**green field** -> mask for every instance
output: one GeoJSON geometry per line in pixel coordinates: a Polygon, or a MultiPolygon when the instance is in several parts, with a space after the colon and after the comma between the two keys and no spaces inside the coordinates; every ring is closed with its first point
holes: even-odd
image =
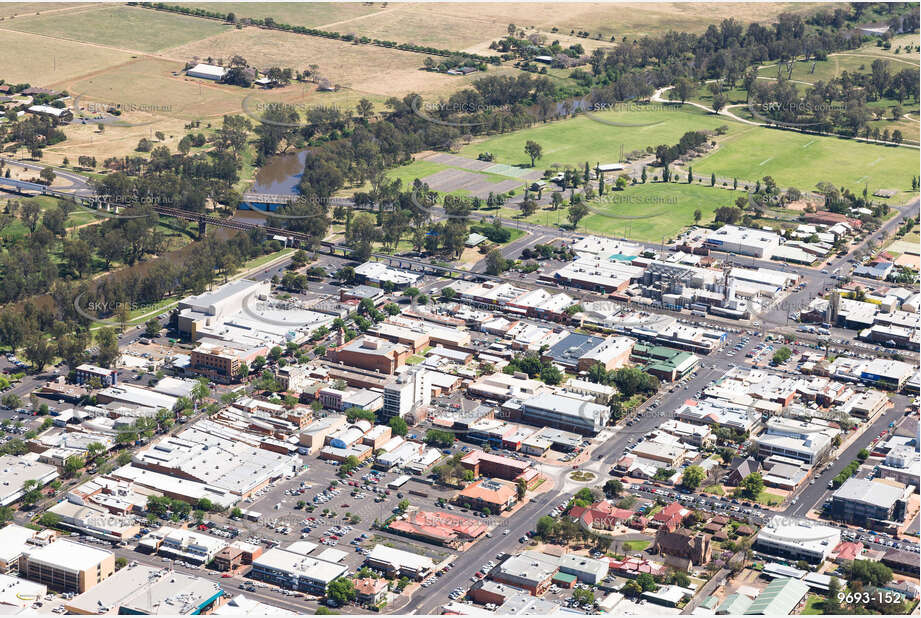
{"type": "Polygon", "coordinates": [[[871,194],[878,189],[910,190],[911,177],[918,171],[918,150],[912,148],[875,145],[842,138],[814,136],[790,131],[752,127],[737,130],[735,126],[717,150],[693,163],[695,173],[708,175],[714,171],[718,176],[735,177],[752,181],[770,175],[781,187],[794,186],[802,190],[813,189],[818,182],[825,181],[860,192],[866,184],[871,194]]]}
{"type": "Polygon", "coordinates": [[[9,29],[41,35],[139,51],[154,52],[213,36],[231,28],[217,22],[163,12],[125,6],[92,6],[83,11],[70,11],[18,18],[4,25],[9,29]]]}
{"type": "Polygon", "coordinates": [[[473,158],[479,153],[489,151],[495,155],[495,162],[511,165],[530,166],[530,160],[524,151],[525,142],[532,139],[543,147],[543,157],[535,163],[538,168],[548,168],[554,164],[581,166],[587,161],[592,165],[621,161],[621,148],[627,152],[661,144],[675,144],[686,131],[701,129],[712,129],[724,125],[730,126],[730,135],[741,128],[739,124],[688,106],[652,106],[651,110],[599,112],[562,121],[538,125],[526,130],[487,138],[464,147],[459,154],[473,158]],[[616,126],[608,123],[618,123],[625,126],[616,126]]]}
{"type": "MultiPolygon", "coordinates": [[[[590,203],[591,213],[579,222],[579,230],[587,232],[651,242],[659,242],[673,238],[684,228],[694,224],[693,211],[700,209],[702,216],[699,224],[706,224],[712,221],[715,208],[732,205],[736,197],[741,194],[730,190],[680,183],[650,183],[632,185],[621,191],[612,191],[590,203]]],[[[545,225],[567,224],[567,209],[563,207],[557,210],[543,209],[524,220],[545,225]]],[[[509,217],[519,214],[517,210],[503,209],[499,213],[509,217]]]]}
{"type": "Polygon", "coordinates": [[[632,541],[626,541],[622,544],[625,551],[641,551],[645,549],[651,545],[651,541],[645,540],[636,540],[632,541]]]}

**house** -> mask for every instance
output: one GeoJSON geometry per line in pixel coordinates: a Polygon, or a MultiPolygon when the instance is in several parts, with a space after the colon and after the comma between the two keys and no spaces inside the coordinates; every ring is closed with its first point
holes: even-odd
{"type": "Polygon", "coordinates": [[[603,500],[586,507],[575,506],[569,511],[569,516],[578,521],[588,530],[610,530],[619,524],[623,524],[634,515],[633,511],[615,507],[609,500],[603,500]]]}
{"type": "Polygon", "coordinates": [[[670,531],[674,531],[679,527],[686,516],[691,514],[691,510],[684,507],[681,503],[676,501],[668,505],[653,516],[652,521],[652,525],[670,531]]]}

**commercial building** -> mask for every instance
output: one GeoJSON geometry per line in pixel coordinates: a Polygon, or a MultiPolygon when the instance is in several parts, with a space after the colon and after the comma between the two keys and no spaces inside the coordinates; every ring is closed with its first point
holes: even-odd
{"type": "Polygon", "coordinates": [[[222,616],[296,616],[298,613],[248,598],[241,594],[233,597],[226,603],[220,606],[211,612],[211,615],[222,616]]]}
{"type": "Polygon", "coordinates": [[[475,477],[493,477],[513,481],[532,468],[529,462],[484,452],[480,450],[473,450],[461,459],[461,464],[464,468],[472,471],[475,477]]]}
{"type": "Polygon", "coordinates": [[[221,602],[224,592],[217,583],[208,579],[175,571],[138,564],[132,564],[121,569],[106,581],[64,603],[64,607],[72,614],[89,615],[107,614],[140,615],[170,614],[175,615],[198,615],[209,614],[221,602]]]}
{"type": "Polygon", "coordinates": [[[31,547],[24,550],[20,562],[20,574],[28,579],[39,582],[56,591],[84,593],[115,573],[115,558],[112,552],[71,541],[67,539],[57,539],[46,545],[31,547]]]}
{"type": "Polygon", "coordinates": [[[88,384],[93,378],[97,379],[102,387],[107,387],[117,383],[118,371],[89,364],[81,364],[75,370],[74,381],[78,384],[88,384]]]}
{"type": "Polygon", "coordinates": [[[44,598],[47,593],[47,586],[4,574],[0,574],[0,613],[6,614],[27,613],[38,614],[30,608],[36,601],[44,598]],[[16,611],[16,607],[21,611],[16,611]]]}
{"type": "Polygon", "coordinates": [[[559,565],[559,571],[565,573],[576,576],[579,581],[591,585],[595,585],[600,583],[607,576],[609,568],[609,562],[607,559],[599,560],[576,554],[569,553],[564,555],[560,558],[559,565]]]}
{"type": "MultiPolygon", "coordinates": [[[[216,487],[245,499],[277,478],[293,475],[302,465],[297,455],[277,452],[256,446],[260,441],[234,430],[209,420],[204,420],[177,434],[161,439],[156,445],[135,454],[134,465],[151,471],[216,487]]],[[[219,500],[221,495],[215,495],[214,499],[219,500]]]]}
{"type": "Polygon", "coordinates": [[[431,403],[432,388],[428,370],[420,367],[412,367],[387,383],[384,388],[383,403],[381,410],[383,420],[388,420],[394,417],[404,418],[408,415],[412,415],[415,422],[425,417],[424,409],[431,403]]]}
{"type": "Polygon", "coordinates": [[[455,495],[455,503],[477,511],[484,511],[488,509],[490,513],[501,513],[511,508],[517,500],[517,485],[513,482],[490,478],[486,478],[470,484],[455,495]]]}
{"type": "Polygon", "coordinates": [[[0,506],[6,506],[18,500],[24,493],[24,485],[26,481],[33,480],[37,481],[40,488],[51,482],[59,476],[55,466],[37,462],[22,457],[11,455],[2,455],[0,459],[0,496],[0,506]]]}
{"type": "Polygon", "coordinates": [[[772,257],[774,252],[781,244],[781,237],[774,233],[731,225],[724,225],[713,232],[705,239],[705,246],[711,249],[744,255],[762,259],[768,259],[772,257]]]}
{"type": "Polygon", "coordinates": [[[896,482],[877,479],[872,481],[860,478],[850,478],[833,493],[831,501],[830,517],[856,525],[871,528],[891,522],[899,522],[904,519],[911,488],[896,482]]]}
{"type": "Polygon", "coordinates": [[[767,421],[765,432],[753,440],[758,446],[760,456],[766,458],[776,455],[800,460],[808,464],[813,465],[821,461],[832,448],[834,437],[839,433],[837,429],[822,421],[802,421],[781,417],[773,417],[767,421]]]}
{"type": "Polygon", "coordinates": [[[406,347],[383,339],[364,336],[355,339],[343,345],[330,349],[326,355],[332,360],[345,365],[383,374],[391,375],[404,365],[412,352],[406,347]]]}
{"type": "Polygon", "coordinates": [[[827,559],[841,542],[841,533],[838,528],[827,526],[815,521],[806,519],[793,519],[779,515],[773,517],[758,533],[755,539],[754,549],[762,553],[795,561],[803,560],[815,564],[820,563],[827,559]]]}
{"type": "Polygon", "coordinates": [[[376,544],[364,561],[369,567],[381,570],[389,576],[407,577],[412,580],[421,580],[428,576],[436,566],[430,558],[406,551],[386,546],[382,544],[376,544]]]}
{"type": "Polygon", "coordinates": [[[310,558],[304,555],[275,547],[253,561],[253,567],[250,573],[251,577],[289,589],[324,596],[330,582],[348,573],[347,566],[310,558]]]}
{"type": "Polygon", "coordinates": [[[103,389],[96,394],[97,403],[103,404],[116,403],[136,407],[150,408],[156,410],[161,408],[172,410],[179,398],[167,394],[129,384],[120,384],[103,389]]]}
{"type": "Polygon", "coordinates": [[[809,592],[809,586],[801,580],[790,578],[779,577],[770,582],[751,603],[743,613],[747,615],[783,616],[792,614],[794,610],[806,597],[809,592]]]}
{"type": "Polygon", "coordinates": [[[534,551],[525,551],[518,555],[511,556],[494,569],[490,576],[495,581],[526,590],[533,596],[542,596],[550,586],[553,577],[559,569],[558,561],[549,555],[534,551]]]}
{"type": "Polygon", "coordinates": [[[860,377],[862,381],[875,386],[897,390],[901,389],[915,371],[911,364],[900,361],[879,358],[875,358],[863,367],[860,377]]]}
{"type": "Polygon", "coordinates": [[[417,510],[408,514],[405,519],[396,519],[388,526],[389,530],[399,534],[446,546],[457,547],[471,541],[478,539],[487,532],[487,526],[479,521],[440,511],[427,511],[417,510]]]}
{"type": "Polygon", "coordinates": [[[578,398],[562,394],[542,393],[525,400],[521,404],[521,421],[540,426],[547,426],[576,432],[585,435],[594,435],[601,431],[607,424],[610,418],[610,410],[608,406],[595,403],[592,398],[578,398]]]}
{"type": "Polygon", "coordinates": [[[35,536],[36,531],[14,524],[9,524],[0,529],[0,573],[7,574],[14,570],[18,569],[21,555],[28,548],[35,536]]]}
{"type": "Polygon", "coordinates": [[[220,383],[230,383],[239,379],[243,365],[247,366],[259,356],[267,353],[267,347],[205,339],[191,352],[190,369],[198,374],[220,383]]]}

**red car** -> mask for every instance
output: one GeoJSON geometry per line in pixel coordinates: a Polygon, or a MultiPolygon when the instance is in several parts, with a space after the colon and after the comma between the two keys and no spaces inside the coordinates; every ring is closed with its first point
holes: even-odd
{"type": "Polygon", "coordinates": [[[225,573],[220,576],[223,578],[229,578],[233,577],[233,575],[229,573],[225,573]]]}

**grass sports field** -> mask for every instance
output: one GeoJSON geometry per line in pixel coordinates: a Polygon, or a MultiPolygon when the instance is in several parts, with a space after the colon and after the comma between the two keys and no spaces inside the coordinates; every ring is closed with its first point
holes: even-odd
{"type": "Polygon", "coordinates": [[[532,139],[543,147],[543,157],[535,163],[538,168],[547,168],[554,164],[582,166],[587,160],[593,167],[595,163],[611,163],[620,161],[621,149],[626,152],[666,143],[675,144],[686,131],[701,129],[714,129],[722,124],[730,127],[729,135],[741,129],[742,125],[689,106],[657,106],[649,106],[650,110],[602,112],[578,116],[573,119],[538,125],[523,131],[487,138],[464,147],[459,154],[473,158],[485,150],[496,155],[496,162],[511,165],[530,166],[530,160],[524,151],[525,142],[532,139]],[[619,123],[622,127],[605,123],[619,123]]]}
{"type": "Polygon", "coordinates": [[[695,173],[707,175],[714,172],[719,176],[752,180],[771,175],[780,186],[796,186],[801,190],[813,189],[817,182],[824,181],[859,192],[867,185],[871,194],[878,189],[910,190],[912,176],[918,172],[918,150],[905,147],[889,147],[840,138],[807,135],[795,132],[755,127],[739,128],[735,125],[717,150],[693,163],[695,173]]]}
{"type": "Polygon", "coordinates": [[[70,10],[19,18],[4,23],[5,28],[57,38],[74,40],[106,46],[150,52],[166,49],[214,35],[232,27],[215,21],[199,19],[176,14],[125,6],[111,6],[89,5],[83,10],[70,10]]]}
{"type": "MultiPolygon", "coordinates": [[[[590,203],[591,213],[579,222],[578,229],[610,236],[623,237],[650,242],[659,242],[673,238],[686,227],[694,224],[694,211],[699,209],[702,215],[700,223],[706,224],[712,221],[715,208],[732,205],[739,192],[706,186],[677,183],[650,183],[632,185],[621,191],[609,191],[605,196],[590,203]]],[[[546,208],[525,219],[530,222],[550,226],[568,224],[567,208],[552,210],[546,208]]],[[[520,214],[518,210],[503,208],[498,213],[510,219],[520,214]]]]}

